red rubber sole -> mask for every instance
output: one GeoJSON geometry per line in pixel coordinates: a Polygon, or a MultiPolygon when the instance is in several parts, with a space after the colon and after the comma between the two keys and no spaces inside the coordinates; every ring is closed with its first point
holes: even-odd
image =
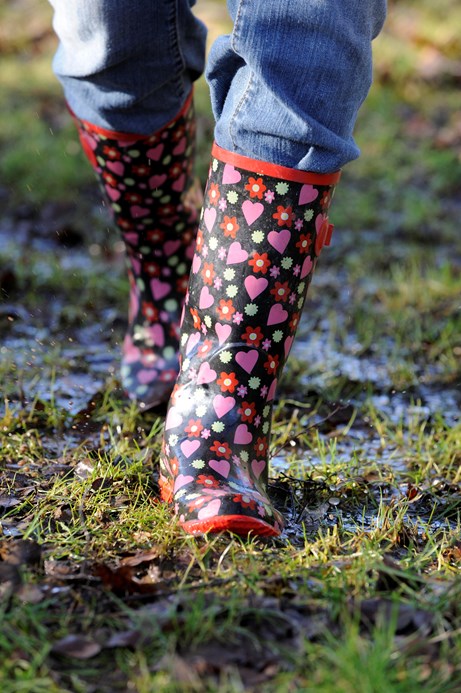
{"type": "Polygon", "coordinates": [[[179,524],[186,533],[194,535],[213,534],[227,532],[243,536],[253,535],[254,536],[279,536],[280,532],[272,526],[265,522],[256,518],[237,515],[227,515],[222,516],[216,516],[207,520],[192,520],[179,524]]]}

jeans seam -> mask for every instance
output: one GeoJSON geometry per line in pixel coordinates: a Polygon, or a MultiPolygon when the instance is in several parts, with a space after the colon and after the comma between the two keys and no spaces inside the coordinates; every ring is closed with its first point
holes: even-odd
{"type": "MultiPolygon", "coordinates": [[[[246,87],[232,115],[229,120],[229,134],[232,142],[233,150],[237,149],[236,141],[233,132],[233,126],[246,101],[248,100],[253,81],[253,73],[250,68],[250,75],[246,87]]],[[[240,22],[243,11],[244,0],[240,0],[237,11],[231,39],[231,46],[235,53],[238,53],[237,48],[237,43],[239,35],[240,22]]]]}
{"type": "Polygon", "coordinates": [[[185,66],[185,61],[181,49],[179,39],[179,17],[178,0],[175,0],[175,2],[171,3],[171,11],[169,17],[169,33],[173,54],[173,58],[175,67],[178,71],[174,79],[175,90],[178,96],[183,97],[184,95],[185,87],[183,77],[185,66]]]}

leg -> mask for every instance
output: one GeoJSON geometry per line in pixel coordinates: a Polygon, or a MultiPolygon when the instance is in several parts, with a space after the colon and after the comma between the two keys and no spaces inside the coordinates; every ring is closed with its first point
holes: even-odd
{"type": "Polygon", "coordinates": [[[68,104],[78,118],[109,131],[150,135],[175,118],[189,95],[193,82],[203,72],[206,30],[190,11],[196,0],[72,0],[49,0],[54,9],[53,25],[60,42],[53,63],[54,72],[62,84],[68,104]]]}
{"type": "Polygon", "coordinates": [[[357,155],[351,136],[355,116],[370,84],[370,42],[382,22],[383,2],[370,3],[376,14],[348,2],[292,0],[261,3],[230,0],[229,5],[235,23],[233,35],[219,39],[213,50],[208,71],[217,121],[215,144],[182,325],[181,369],[170,403],[165,426],[161,480],[164,498],[173,502],[183,528],[191,534],[227,530],[242,534],[278,535],[284,522],[267,495],[268,463],[272,407],[280,375],[291,348],[310,281],[323,245],[329,244],[332,229],[327,216],[333,189],[340,176],[334,169],[357,155]],[[344,83],[352,72],[357,86],[353,98],[349,95],[353,85],[344,83]]]}
{"type": "Polygon", "coordinates": [[[195,124],[190,85],[202,70],[205,38],[203,27],[192,15],[189,0],[129,2],[120,0],[54,0],[55,13],[54,24],[61,40],[54,62],[54,68],[63,85],[69,105],[74,114],[83,147],[97,175],[115,222],[126,244],[130,285],[129,324],[123,347],[122,382],[129,396],[143,408],[154,406],[168,398],[178,371],[179,320],[185,295],[197,224],[197,208],[191,191],[195,136],[195,124]]]}
{"type": "Polygon", "coordinates": [[[324,173],[337,170],[359,154],[352,137],[357,113],[371,85],[372,63],[371,41],[382,27],[386,10],[386,0],[370,0],[364,4],[351,0],[271,0],[265,3],[246,0],[228,0],[229,10],[235,23],[232,35],[218,38],[211,50],[207,70],[213,108],[216,119],[215,139],[222,148],[255,158],[302,170],[324,173]]]}

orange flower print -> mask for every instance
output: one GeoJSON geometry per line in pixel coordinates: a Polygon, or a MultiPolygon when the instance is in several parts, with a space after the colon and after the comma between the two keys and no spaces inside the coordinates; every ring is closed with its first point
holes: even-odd
{"type": "Polygon", "coordinates": [[[202,495],[196,498],[189,503],[188,506],[189,512],[191,512],[199,508],[210,500],[210,498],[206,496],[202,495]]]}
{"type": "Polygon", "coordinates": [[[132,169],[133,173],[138,176],[146,176],[150,174],[151,170],[151,168],[147,165],[141,164],[143,165],[133,166],[132,169]]]}
{"type": "Polygon", "coordinates": [[[205,358],[207,354],[211,351],[213,345],[212,341],[208,339],[203,342],[200,346],[197,351],[197,355],[201,358],[205,358]]]}
{"type": "Polygon", "coordinates": [[[243,494],[237,494],[237,495],[233,497],[233,501],[240,504],[243,508],[250,508],[251,510],[255,510],[256,504],[255,500],[250,497],[249,495],[243,494]]]}
{"type": "Polygon", "coordinates": [[[212,285],[215,274],[214,267],[213,263],[210,263],[204,262],[203,268],[201,272],[201,275],[205,284],[210,285],[212,285]]]}
{"type": "Polygon", "coordinates": [[[147,320],[151,322],[155,322],[158,320],[159,314],[158,308],[151,302],[143,301],[141,310],[144,316],[147,320]]]}
{"type": "Polygon", "coordinates": [[[220,228],[222,228],[225,236],[231,238],[235,240],[236,234],[240,227],[237,221],[236,217],[230,217],[225,214],[223,223],[220,224],[220,228]]]}
{"type": "Polygon", "coordinates": [[[301,313],[297,312],[293,314],[289,324],[289,326],[292,332],[295,332],[298,326],[300,318],[300,314],[301,313]]]}
{"type": "Polygon", "coordinates": [[[188,283],[189,283],[187,275],[184,276],[179,278],[178,278],[176,282],[177,291],[181,294],[185,295],[187,291],[188,287],[188,283]]]}
{"type": "Polygon", "coordinates": [[[178,162],[176,162],[170,167],[169,172],[169,177],[174,179],[178,178],[181,174],[183,170],[183,169],[182,165],[178,162]]]}
{"type": "Polygon", "coordinates": [[[157,216],[160,218],[169,218],[173,217],[174,218],[177,214],[177,210],[175,205],[171,204],[166,204],[158,207],[157,212],[157,216]]]}
{"type": "Polygon", "coordinates": [[[152,243],[158,243],[162,242],[165,236],[165,232],[159,229],[155,229],[148,231],[146,235],[147,240],[152,243]]]}
{"type": "Polygon", "coordinates": [[[128,202],[132,204],[141,204],[143,200],[143,197],[137,193],[133,192],[126,192],[123,197],[128,202]]]}
{"type": "Polygon", "coordinates": [[[199,330],[201,329],[201,320],[198,314],[198,310],[196,309],[190,309],[190,313],[192,317],[193,321],[194,329],[199,330]]]}
{"type": "Polygon", "coordinates": [[[269,267],[270,267],[271,263],[266,252],[261,254],[255,252],[252,258],[248,264],[253,267],[253,271],[256,273],[261,272],[262,274],[266,274],[269,267]]]}
{"type": "Polygon", "coordinates": [[[202,474],[197,477],[197,483],[205,486],[209,488],[215,488],[219,487],[219,481],[212,476],[202,474]]]}
{"type": "Polygon", "coordinates": [[[221,372],[220,377],[216,381],[219,386],[223,392],[228,392],[233,393],[239,381],[236,378],[234,372],[229,373],[221,372]]]}
{"type": "Polygon", "coordinates": [[[292,224],[294,215],[291,206],[285,208],[285,207],[281,206],[277,206],[277,212],[273,214],[273,218],[277,220],[279,226],[285,226],[288,228],[290,228],[292,224]]]}
{"type": "Polygon", "coordinates": [[[267,440],[265,436],[261,437],[258,437],[256,442],[254,446],[254,450],[255,450],[257,456],[261,457],[265,457],[267,452],[268,445],[267,440]]]}
{"type": "Polygon", "coordinates": [[[199,229],[199,230],[196,237],[196,247],[195,245],[196,252],[200,254],[201,251],[203,246],[203,240],[204,240],[203,236],[203,232],[199,229]]]}
{"type": "Polygon", "coordinates": [[[243,401],[241,406],[238,410],[238,412],[241,416],[242,421],[252,423],[254,418],[256,414],[256,408],[255,403],[243,401]]]}
{"type": "Polygon", "coordinates": [[[109,173],[105,171],[101,174],[104,180],[108,185],[112,187],[116,187],[118,183],[117,179],[110,173],[109,173]]]}
{"type": "Polygon", "coordinates": [[[178,458],[176,457],[172,457],[169,463],[170,465],[171,471],[174,476],[177,476],[179,469],[179,465],[178,458]]]}
{"type": "Polygon", "coordinates": [[[330,189],[325,191],[324,192],[320,201],[320,204],[324,211],[328,210],[329,207],[331,202],[332,193],[330,189]]]}
{"type": "Polygon", "coordinates": [[[190,419],[186,428],[185,427],[185,431],[188,435],[188,437],[199,437],[204,427],[199,419],[198,420],[190,419]]]}
{"type": "Polygon", "coordinates": [[[132,221],[118,217],[117,222],[117,226],[124,230],[130,230],[134,228],[134,225],[132,221]]]}
{"type": "Polygon", "coordinates": [[[246,186],[245,185],[245,189],[249,191],[250,195],[250,198],[256,198],[260,200],[262,199],[263,195],[267,188],[263,183],[262,178],[258,178],[250,177],[246,186]]]}
{"type": "Polygon", "coordinates": [[[217,206],[219,200],[220,194],[219,186],[215,183],[211,183],[208,190],[208,197],[211,205],[217,206]]]}
{"type": "Polygon", "coordinates": [[[275,286],[271,289],[270,293],[273,295],[276,302],[286,302],[288,299],[290,291],[289,284],[288,282],[275,282],[275,286]]]}
{"type": "Polygon", "coordinates": [[[178,142],[182,139],[186,132],[186,128],[182,125],[178,125],[174,130],[172,134],[172,140],[176,142],[178,142]]]}
{"type": "Polygon", "coordinates": [[[299,238],[299,240],[296,244],[296,246],[301,254],[306,254],[310,249],[312,242],[312,238],[311,234],[301,234],[299,238]]]}
{"type": "Polygon", "coordinates": [[[159,277],[160,275],[160,267],[157,263],[148,261],[143,266],[143,267],[145,271],[149,276],[154,277],[159,277]]]}
{"type": "Polygon", "coordinates": [[[230,322],[234,313],[235,313],[235,309],[231,300],[220,299],[219,304],[218,303],[217,312],[220,320],[226,321],[230,322]]]}
{"type": "Polygon", "coordinates": [[[103,147],[103,152],[105,156],[106,159],[117,160],[121,158],[121,154],[120,150],[116,147],[112,147],[112,146],[107,145],[103,147]]]}
{"type": "Polygon", "coordinates": [[[254,328],[251,326],[247,326],[245,332],[241,336],[242,340],[246,342],[248,346],[252,346],[259,347],[260,344],[264,336],[259,326],[254,328]]]}
{"type": "Polygon", "coordinates": [[[215,453],[219,457],[224,457],[225,459],[229,459],[231,455],[231,450],[228,443],[215,440],[210,448],[210,451],[215,453]]]}
{"type": "Polygon", "coordinates": [[[264,367],[266,370],[268,374],[275,374],[278,368],[279,364],[279,356],[277,355],[273,355],[275,356],[268,355],[267,361],[265,362],[264,367]]]}

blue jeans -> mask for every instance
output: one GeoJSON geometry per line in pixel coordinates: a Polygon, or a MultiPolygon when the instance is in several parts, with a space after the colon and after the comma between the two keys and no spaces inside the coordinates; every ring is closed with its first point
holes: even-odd
{"type": "MultiPolygon", "coordinates": [[[[228,9],[234,24],[232,34],[219,37],[212,47],[206,71],[216,123],[215,138],[220,147],[253,158],[307,171],[326,173],[339,169],[360,154],[352,136],[356,115],[370,88],[372,65],[371,43],[384,23],[387,0],[228,0],[228,9]]],[[[196,0],[50,0],[55,10],[54,27],[61,42],[52,65],[62,84],[70,107],[81,118],[106,129],[139,134],[149,134],[160,128],[176,115],[204,67],[206,29],[190,10],[196,0]]]]}

